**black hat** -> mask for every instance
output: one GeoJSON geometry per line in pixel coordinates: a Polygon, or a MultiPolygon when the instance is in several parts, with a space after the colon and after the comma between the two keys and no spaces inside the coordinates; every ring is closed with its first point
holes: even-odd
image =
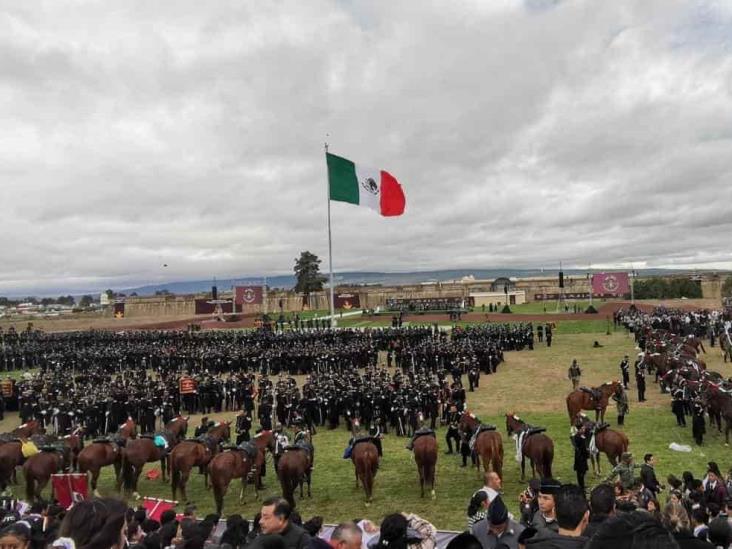
{"type": "Polygon", "coordinates": [[[501,497],[497,496],[491,503],[488,512],[488,523],[495,525],[500,525],[505,524],[508,519],[508,511],[501,497]]]}
{"type": "Polygon", "coordinates": [[[542,478],[539,489],[539,492],[546,494],[556,494],[561,487],[561,483],[553,478],[542,478]]]}

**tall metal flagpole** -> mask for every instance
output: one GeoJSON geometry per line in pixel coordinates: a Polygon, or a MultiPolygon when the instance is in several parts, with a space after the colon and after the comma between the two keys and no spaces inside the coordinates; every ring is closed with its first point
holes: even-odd
{"type": "MultiPolygon", "coordinates": [[[[326,190],[327,204],[328,226],[328,237],[329,259],[330,296],[330,327],[333,328],[335,324],[334,295],[334,277],[333,272],[332,249],[331,224],[330,201],[330,187],[328,177],[326,177],[326,190]]],[[[327,168],[327,162],[328,144],[326,141],[324,145],[326,156],[326,170],[327,168]]]]}

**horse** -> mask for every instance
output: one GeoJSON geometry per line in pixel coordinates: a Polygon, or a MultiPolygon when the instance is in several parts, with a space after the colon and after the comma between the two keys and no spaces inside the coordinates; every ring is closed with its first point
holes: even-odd
{"type": "Polygon", "coordinates": [[[40,500],[42,491],[50,479],[51,475],[63,471],[68,467],[70,450],[69,446],[65,446],[61,449],[56,451],[43,451],[28,458],[23,465],[23,469],[26,486],[26,496],[29,501],[40,500]]]}
{"type": "Polygon", "coordinates": [[[307,495],[311,498],[311,477],[313,462],[313,449],[309,435],[302,442],[294,446],[287,447],[278,462],[277,472],[284,497],[288,502],[292,508],[295,508],[294,492],[299,484],[300,489],[300,498],[303,498],[303,485],[307,482],[307,495]]]}
{"type": "Polygon", "coordinates": [[[421,497],[424,498],[425,483],[429,485],[432,499],[436,499],[435,486],[435,472],[438,455],[438,447],[436,437],[429,435],[424,435],[417,438],[414,442],[413,449],[415,461],[419,476],[421,493],[421,497]]]}
{"type": "Polygon", "coordinates": [[[599,477],[601,473],[600,457],[599,453],[604,453],[612,466],[615,467],[618,463],[623,453],[628,452],[629,440],[625,433],[613,430],[606,425],[602,428],[598,430],[598,425],[585,416],[581,415],[579,419],[581,423],[580,428],[584,430],[594,474],[599,477]]]}
{"type": "Polygon", "coordinates": [[[571,425],[575,424],[578,414],[583,410],[595,410],[595,421],[604,421],[604,416],[608,405],[609,399],[617,390],[620,385],[618,381],[604,383],[598,387],[592,389],[600,393],[599,403],[594,396],[581,389],[574,390],[567,396],[566,401],[567,408],[571,425]]]}
{"type": "Polygon", "coordinates": [[[554,445],[552,439],[540,432],[532,431],[533,427],[529,425],[514,414],[506,414],[506,426],[508,435],[514,437],[516,441],[516,456],[521,466],[521,480],[525,479],[525,459],[529,458],[532,470],[532,477],[536,477],[537,470],[542,478],[552,478],[552,466],[554,454],[554,445]]]}
{"type": "MultiPolygon", "coordinates": [[[[121,474],[117,486],[117,490],[120,491],[120,480],[124,487],[126,493],[131,493],[136,499],[140,498],[137,488],[139,477],[146,463],[160,461],[163,480],[165,482],[166,468],[166,458],[164,449],[158,447],[152,438],[144,437],[129,440],[122,451],[121,462],[121,474]]],[[[167,436],[169,442],[172,446],[172,438],[167,432],[163,436],[167,436]]]]}
{"type": "Polygon", "coordinates": [[[376,445],[370,441],[366,440],[355,444],[352,451],[351,458],[355,468],[356,486],[357,488],[360,480],[367,498],[366,505],[368,507],[372,501],[373,487],[374,480],[378,467],[378,451],[376,445]]]}
{"type": "Polygon", "coordinates": [[[43,428],[42,424],[36,420],[31,420],[16,428],[8,434],[13,438],[22,439],[30,438],[33,435],[45,433],[45,428],[43,428]]]}
{"type": "MultiPolygon", "coordinates": [[[[475,465],[480,478],[480,461],[482,460],[484,472],[488,472],[491,468],[502,478],[502,469],[504,453],[502,439],[501,435],[497,430],[480,432],[475,441],[474,447],[476,458],[475,465]]],[[[462,432],[472,436],[480,426],[479,422],[473,414],[466,412],[461,415],[458,428],[462,432]]]]}
{"type": "Polygon", "coordinates": [[[113,440],[101,439],[94,441],[79,452],[77,458],[78,470],[90,477],[91,490],[95,496],[100,497],[97,487],[98,480],[102,466],[114,465],[116,485],[119,490],[121,466],[121,448],[125,446],[128,440],[136,438],[136,423],[129,417],[126,422],[120,426],[113,440]]]}
{"type": "Polygon", "coordinates": [[[164,426],[164,431],[172,436],[171,443],[174,444],[184,440],[187,432],[189,416],[184,417],[184,416],[179,415],[171,420],[164,426]]]}
{"type": "Polygon", "coordinates": [[[171,452],[169,458],[169,469],[172,492],[172,499],[176,500],[176,490],[180,489],[184,501],[188,502],[186,486],[191,471],[194,466],[198,466],[202,469],[204,477],[204,487],[208,490],[208,465],[213,455],[217,453],[221,440],[230,440],[230,422],[223,422],[211,428],[201,440],[186,440],[176,445],[171,452]]]}
{"type": "Polygon", "coordinates": [[[70,434],[63,437],[66,444],[70,448],[71,469],[72,473],[78,471],[78,457],[84,446],[83,435],[84,437],[83,428],[80,427],[70,434]]]}
{"type": "Polygon", "coordinates": [[[242,483],[239,499],[240,503],[244,501],[245,486],[250,471],[254,471],[255,499],[259,497],[258,491],[262,488],[261,481],[261,471],[264,464],[266,450],[274,454],[274,438],[271,431],[262,431],[254,436],[251,441],[254,445],[255,455],[253,459],[242,449],[238,448],[225,451],[215,455],[208,464],[208,472],[213,491],[217,514],[221,515],[223,510],[223,500],[229,485],[233,479],[240,478],[242,483]]]}

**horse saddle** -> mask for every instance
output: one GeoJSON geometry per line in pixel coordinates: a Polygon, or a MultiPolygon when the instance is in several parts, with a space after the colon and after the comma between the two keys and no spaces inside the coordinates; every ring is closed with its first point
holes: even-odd
{"type": "Polygon", "coordinates": [[[484,432],[492,431],[496,431],[497,427],[495,425],[485,424],[481,424],[478,428],[476,435],[481,433],[484,432]]]}
{"type": "Polygon", "coordinates": [[[436,438],[436,434],[434,430],[430,429],[418,429],[414,434],[413,440],[415,440],[415,441],[419,438],[423,436],[428,436],[428,435],[433,437],[436,438]]]}
{"type": "Polygon", "coordinates": [[[308,454],[312,454],[313,450],[314,449],[312,445],[303,441],[301,441],[296,444],[285,447],[285,452],[290,451],[304,451],[308,453],[308,454]]]}
{"type": "Polygon", "coordinates": [[[545,432],[547,429],[543,427],[529,427],[526,431],[525,437],[527,437],[527,438],[532,435],[545,432]]]}
{"type": "Polygon", "coordinates": [[[251,441],[246,441],[237,446],[236,449],[245,452],[250,459],[251,460],[257,459],[256,458],[258,451],[257,447],[255,443],[251,441]]]}
{"type": "Polygon", "coordinates": [[[51,453],[51,452],[55,453],[56,452],[62,452],[63,450],[61,447],[53,445],[44,445],[39,448],[41,452],[51,453]]]}
{"type": "Polygon", "coordinates": [[[602,422],[595,425],[595,433],[601,432],[602,431],[606,429],[610,426],[609,424],[605,422],[602,422]]]}
{"type": "Polygon", "coordinates": [[[109,444],[115,442],[109,438],[100,438],[92,440],[92,443],[105,444],[109,444]]]}
{"type": "Polygon", "coordinates": [[[368,442],[373,443],[373,438],[370,436],[360,436],[356,438],[355,438],[351,446],[355,448],[355,446],[361,443],[368,442]]]}

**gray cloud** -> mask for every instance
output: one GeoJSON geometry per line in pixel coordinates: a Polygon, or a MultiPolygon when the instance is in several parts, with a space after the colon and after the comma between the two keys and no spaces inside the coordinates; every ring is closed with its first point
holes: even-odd
{"type": "Polygon", "coordinates": [[[535,267],[564,264],[732,267],[728,243],[732,138],[732,11],[725,3],[668,1],[564,2],[541,0],[444,3],[424,1],[366,3],[330,0],[268,4],[232,2],[54,2],[3,3],[0,10],[0,228],[5,237],[0,272],[0,295],[63,287],[71,291],[125,286],[170,279],[289,272],[298,253],[305,248],[327,259],[324,141],[337,153],[361,163],[388,169],[403,182],[409,204],[402,218],[386,219],[344,204],[332,204],[336,270],[409,270],[458,267],[535,267]]]}

